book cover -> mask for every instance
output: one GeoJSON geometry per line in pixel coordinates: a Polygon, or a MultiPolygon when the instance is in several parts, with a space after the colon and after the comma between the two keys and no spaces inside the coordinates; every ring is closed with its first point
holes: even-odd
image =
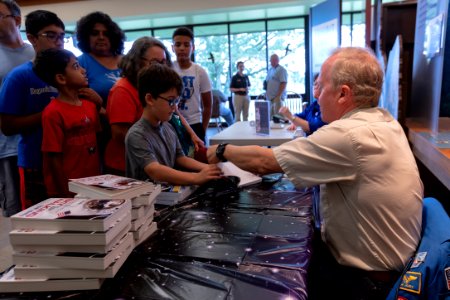
{"type": "Polygon", "coordinates": [[[15,266],[15,276],[25,279],[53,279],[86,278],[113,278],[117,273],[128,257],[131,253],[134,247],[134,242],[122,253],[116,257],[115,261],[104,270],[81,269],[77,268],[65,268],[42,266],[24,264],[15,266]]]}
{"type": "Polygon", "coordinates": [[[270,101],[254,101],[255,105],[255,120],[256,134],[265,135],[269,135],[270,133],[270,105],[271,105],[270,101]]]}
{"type": "Polygon", "coordinates": [[[88,253],[68,252],[54,253],[30,251],[14,252],[12,256],[14,265],[33,265],[41,267],[78,268],[76,269],[106,270],[116,259],[116,258],[128,248],[134,246],[134,241],[132,233],[127,233],[111,251],[107,253],[88,253]]]}
{"type": "Polygon", "coordinates": [[[233,163],[228,161],[229,162],[219,163],[218,165],[222,170],[225,176],[236,176],[240,178],[240,181],[238,187],[243,187],[261,182],[263,178],[250,172],[244,170],[238,167],[234,164],[233,163]]]}
{"type": "Polygon", "coordinates": [[[168,205],[172,205],[184,200],[190,196],[196,189],[198,187],[194,186],[186,186],[174,185],[176,186],[170,185],[163,185],[161,188],[161,193],[157,196],[156,201],[157,204],[168,205]]]}
{"type": "Polygon", "coordinates": [[[20,229],[29,228],[47,230],[64,230],[68,231],[72,230],[83,231],[107,231],[115,222],[131,211],[131,203],[122,199],[93,199],[71,198],[50,198],[32,206],[25,210],[11,216],[12,229],[20,229]]]}
{"type": "Polygon", "coordinates": [[[88,197],[93,198],[122,199],[131,199],[146,193],[154,192],[155,186],[152,182],[146,182],[125,177],[107,174],[97,176],[87,177],[69,180],[69,191],[88,197]]]}
{"type": "Polygon", "coordinates": [[[0,278],[0,292],[40,292],[61,291],[84,290],[100,289],[103,279],[94,278],[92,279],[59,279],[55,280],[41,279],[24,279],[15,275],[14,268],[11,268],[9,271],[4,273],[0,278]]]}
{"type": "Polygon", "coordinates": [[[117,220],[110,229],[104,232],[96,231],[91,232],[85,231],[66,231],[44,230],[28,228],[24,229],[17,229],[11,230],[9,234],[10,242],[13,247],[16,245],[89,245],[107,245],[122,232],[125,228],[129,229],[131,226],[131,214],[129,213],[121,219],[117,220]]]}

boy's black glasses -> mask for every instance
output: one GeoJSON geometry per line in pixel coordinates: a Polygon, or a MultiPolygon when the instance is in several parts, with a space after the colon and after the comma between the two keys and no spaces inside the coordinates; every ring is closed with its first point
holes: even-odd
{"type": "Polygon", "coordinates": [[[171,99],[166,98],[160,95],[157,97],[160,98],[168,102],[169,106],[173,106],[178,105],[179,101],[180,101],[180,97],[175,98],[171,99]]]}
{"type": "Polygon", "coordinates": [[[37,35],[45,37],[50,41],[55,42],[58,40],[60,40],[64,42],[64,43],[68,43],[69,42],[69,38],[65,37],[65,33],[58,34],[58,33],[52,31],[48,31],[43,33],[41,33],[37,35]]]}

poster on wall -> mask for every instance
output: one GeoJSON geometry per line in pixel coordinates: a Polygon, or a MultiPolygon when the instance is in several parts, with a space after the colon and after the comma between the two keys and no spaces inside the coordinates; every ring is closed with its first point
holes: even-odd
{"type": "Polygon", "coordinates": [[[270,133],[270,114],[271,102],[269,101],[255,101],[255,120],[256,134],[261,135],[269,135],[270,133]]]}
{"type": "Polygon", "coordinates": [[[329,21],[316,25],[312,27],[312,47],[313,51],[312,60],[312,72],[316,73],[320,72],[321,65],[330,54],[332,50],[333,50],[339,46],[339,35],[337,34],[339,30],[338,19],[336,18],[329,21]]]}

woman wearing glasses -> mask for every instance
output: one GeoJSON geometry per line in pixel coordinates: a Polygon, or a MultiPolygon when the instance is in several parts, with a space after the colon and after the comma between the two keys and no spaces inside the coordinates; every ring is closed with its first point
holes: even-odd
{"type": "MultiPolygon", "coordinates": [[[[112,174],[121,175],[125,175],[125,147],[124,143],[125,137],[130,127],[141,118],[143,108],[138,96],[137,83],[139,70],[153,63],[163,64],[170,66],[172,65],[168,51],[162,42],[157,39],[150,37],[143,37],[136,40],[133,44],[129,52],[124,56],[119,64],[122,71],[121,77],[112,88],[109,94],[106,110],[111,129],[112,137],[107,146],[104,159],[105,167],[104,172],[112,174]]],[[[188,133],[190,138],[197,144],[197,148],[203,146],[203,142],[197,137],[186,121],[182,120],[184,128],[188,133]]],[[[168,101],[170,105],[176,108],[177,106],[173,99],[168,101]]],[[[173,115],[172,119],[177,118],[173,115]]]]}

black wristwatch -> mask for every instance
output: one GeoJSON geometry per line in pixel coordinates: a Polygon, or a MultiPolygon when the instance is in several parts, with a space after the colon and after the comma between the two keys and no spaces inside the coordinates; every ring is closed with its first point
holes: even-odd
{"type": "Polygon", "coordinates": [[[226,162],[227,160],[224,156],[225,149],[228,144],[229,143],[220,143],[216,149],[216,157],[222,162],[226,162]]]}

